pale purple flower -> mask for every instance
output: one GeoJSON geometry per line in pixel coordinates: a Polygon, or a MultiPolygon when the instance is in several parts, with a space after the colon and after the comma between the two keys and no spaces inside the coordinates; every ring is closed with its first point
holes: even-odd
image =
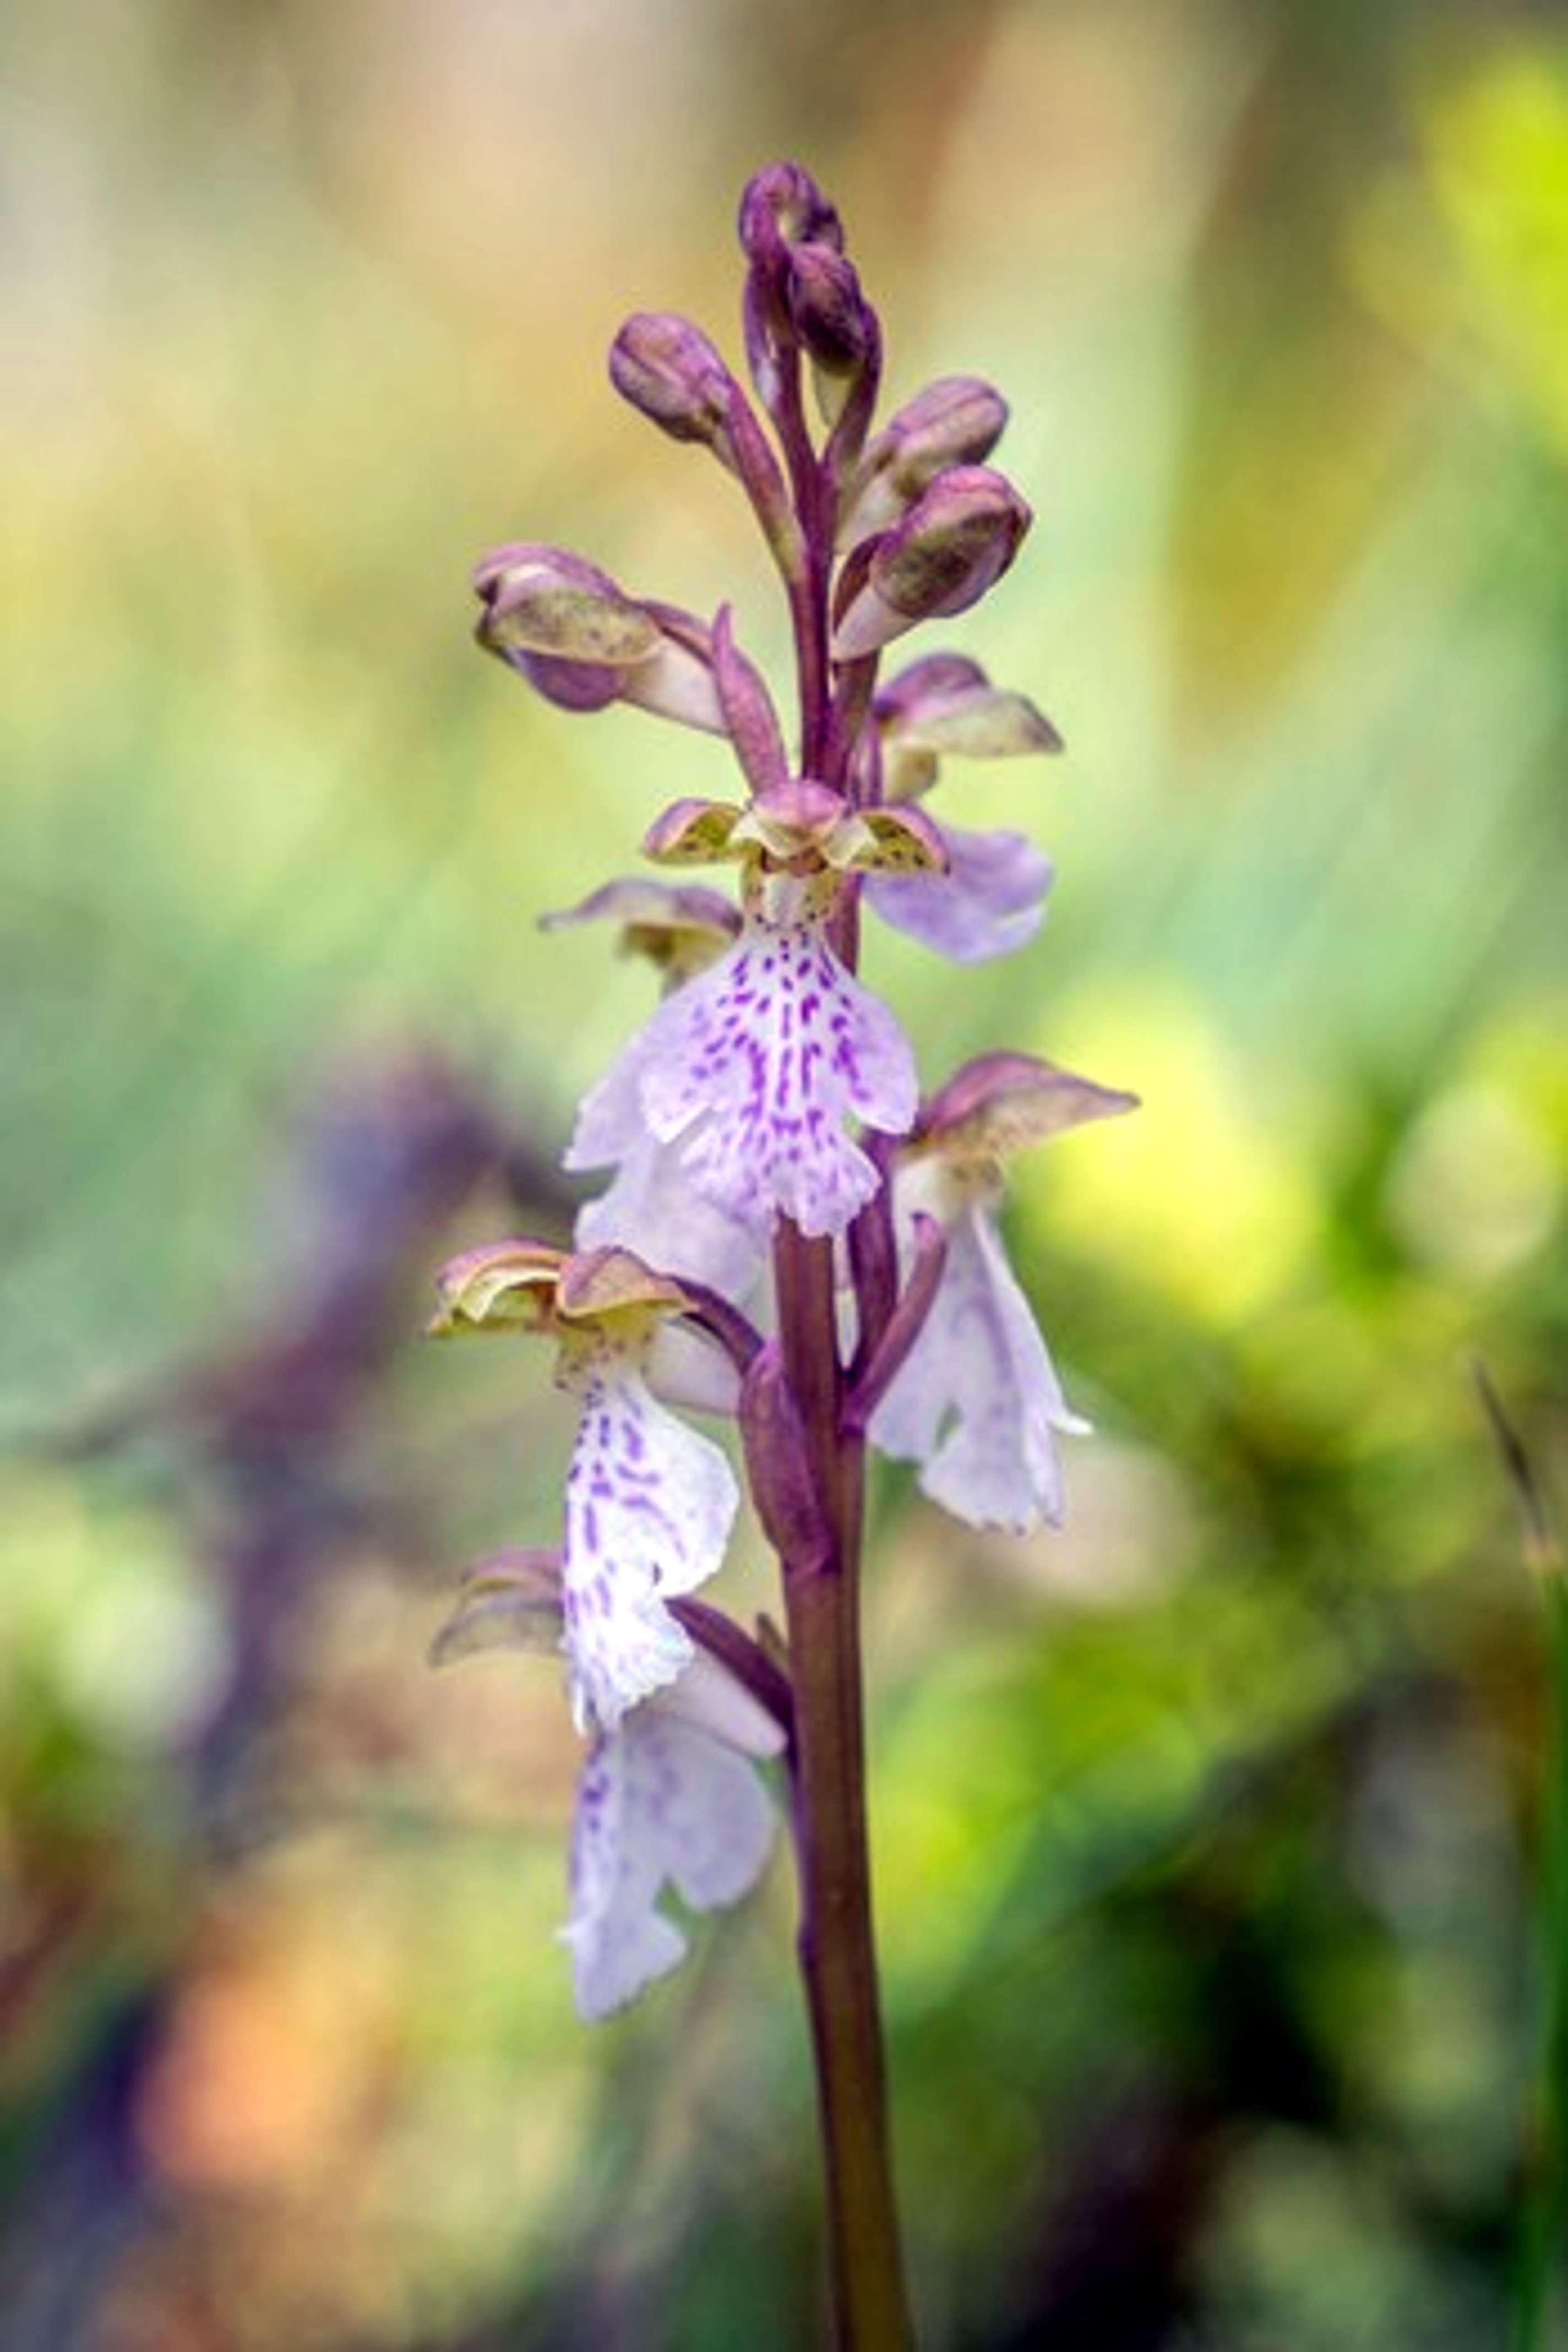
{"type": "Polygon", "coordinates": [[[687,1939],[659,1905],[667,1885],[692,1910],[709,1910],[738,1902],[756,1885],[770,1857],[776,1826],[775,1809],[754,1760],[779,1752],[784,1739],[779,1727],[713,1661],[700,1654],[672,1687],[644,1702],[595,1739],[580,1777],[571,1859],[571,1914],[562,1937],[571,1951],[576,2006],[584,2020],[596,2021],[625,2005],[682,1960],[687,1939]]]}
{"type": "MultiPolygon", "coordinates": [[[[625,1154],[607,1190],[578,1210],[574,1238],[578,1252],[616,1244],[633,1249],[649,1266],[713,1288],[738,1304],[745,1298],[761,1271],[763,1249],[752,1232],[695,1192],[681,1167],[679,1149],[644,1131],[637,1147],[625,1154]]],[[[701,886],[637,877],[613,880],[572,908],[544,918],[541,928],[555,930],[599,919],[620,924],[622,947],[645,954],[663,972],[667,994],[711,965],[732,945],[742,925],[734,901],[701,886]]]]}
{"type": "Polygon", "coordinates": [[[572,1705],[577,1727],[612,1727],[637,1703],[674,1680],[693,1658],[693,1643],[667,1605],[669,1598],[693,1591],[720,1567],[739,1502],[735,1478],[721,1448],[683,1423],[652,1395],[645,1375],[647,1342],[617,1345],[602,1333],[563,1360],[562,1381],[581,1394],[582,1414],[567,1479],[562,1594],[572,1705]]]}
{"type": "Polygon", "coordinates": [[[1055,1434],[1086,1433],[1089,1425],[1070,1411],[1034,1316],[1007,1260],[995,1218],[1000,1184],[977,1173],[937,1170],[948,1243],[945,1264],[926,1324],[869,1421],[870,1440],[883,1454],[919,1464],[921,1489],[954,1516],[970,1524],[1023,1534],[1044,1519],[1059,1525],[1064,1504],[1055,1434]]]}
{"type": "Polygon", "coordinates": [[[679,1166],[702,1199],[763,1239],[782,1211],[809,1236],[840,1233],[877,1189],[877,1170],[845,1129],[851,1117],[895,1136],[909,1129],[918,1104],[913,1054],[893,1014],[850,974],[827,942],[823,880],[773,872],[761,877],[735,945],[720,961],[671,993],[583,1106],[565,1164],[575,1169],[624,1164],[646,1148],[646,1136],[680,1145],[679,1166]]]}
{"type": "Polygon", "coordinates": [[[885,921],[956,962],[973,963],[1007,954],[1025,945],[1039,928],[1053,871],[1049,859],[1023,834],[1006,830],[971,831],[939,823],[935,826],[947,857],[946,870],[903,876],[868,875],[864,886],[868,900],[885,921]]]}

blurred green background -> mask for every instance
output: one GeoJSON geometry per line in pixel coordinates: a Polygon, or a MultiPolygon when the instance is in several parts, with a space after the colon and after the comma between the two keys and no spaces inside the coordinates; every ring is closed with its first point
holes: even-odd
{"type": "MultiPolygon", "coordinates": [[[[645,976],[533,921],[620,869],[665,797],[728,786],[719,748],[624,711],[570,722],[471,650],[466,569],[503,537],[562,540],[643,592],[737,613],[761,656],[784,646],[761,560],[722,477],[616,405],[602,354],[629,309],[686,308],[735,352],[733,201],[758,163],[797,153],[835,196],[888,334],[892,399],[942,372],[987,373],[1015,403],[1004,457],[1040,520],[1005,586],[951,634],[1062,727],[1066,761],[944,778],[949,817],[1036,828],[1060,866],[1050,923],[1020,961],[955,982],[916,949],[877,939],[869,975],[906,1012],[931,1078],[989,1042],[1027,1046],[1142,1095],[1144,1109],[1024,1164],[1014,1242],[1092,1441],[1070,1447],[1068,1531],[1019,1545],[955,1534],[890,1476],[879,1490],[872,1619],[876,1822],[900,2167],[929,2351],[1478,2352],[1505,2335],[1541,2003],[1532,1882],[1543,1770],[1542,1608],[1472,1369],[1482,1362],[1548,1493],[1563,1482],[1568,975],[1561,945],[1568,701],[1568,36],[1556,11],[1415,0],[954,0],[531,4],[531,0],[17,0],[0,32],[3,1312],[0,1318],[0,2336],[18,2352],[512,2352],[516,2347],[787,2352],[816,2335],[811,2095],[790,1967],[786,1873],[623,2022],[579,2030],[555,1946],[574,1748],[548,1663],[422,1664],[466,1558],[552,1534],[566,1423],[542,1357],[419,1345],[432,1268],[450,1247],[568,1213],[553,1164],[575,1099],[648,1003],[645,976]]],[[[728,1574],[737,1608],[766,1601],[751,1553],[728,1574]]]]}

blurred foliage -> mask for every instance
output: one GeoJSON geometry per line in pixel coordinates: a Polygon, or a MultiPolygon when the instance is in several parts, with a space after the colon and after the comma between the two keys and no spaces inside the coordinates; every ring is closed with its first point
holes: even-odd
{"type": "MultiPolygon", "coordinates": [[[[889,331],[894,395],[952,368],[991,373],[1016,402],[1010,462],[1043,520],[1019,571],[956,635],[1060,721],[1071,756],[1045,773],[950,779],[975,821],[1037,826],[1061,866],[1052,923],[1021,963],[956,988],[912,947],[876,941],[872,976],[908,1013],[928,1071],[1004,1039],[1141,1091],[1142,1113],[1043,1152],[1019,1174],[1014,1239],[1094,1442],[1072,1449],[1068,1532],[1017,1546],[957,1536],[887,1475],[872,1607],[877,1828],[902,2172],[927,2344],[1162,2352],[1467,2352],[1504,2334],[1540,2001],[1533,1884],[1545,1697],[1540,1607],[1471,1366],[1482,1362],[1549,1495],[1563,1493],[1568,1033],[1560,911],[1568,716],[1568,47],[1549,11],[1204,0],[590,9],[286,0],[22,0],[2,32],[3,742],[5,1579],[0,1583],[0,2293],[8,2352],[502,2352],[503,2346],[779,2350],[814,2338],[811,2097],[790,1969],[785,1874],[624,2023],[581,2032],[552,1946],[574,1749],[550,1669],[500,1660],[430,1678],[421,1656],[468,1554],[548,1530],[564,1426],[541,1363],[417,1345],[430,1269],[452,1241],[567,1216],[552,1162],[574,1098],[647,1001],[639,975],[531,925],[619,866],[662,796],[721,785],[720,752],[617,711],[578,725],[538,708],[466,645],[465,567],[509,533],[561,538],[649,592],[738,609],[764,655],[782,633],[725,487],[598,394],[604,346],[630,307],[684,306],[728,333],[732,196],[758,161],[799,151],[837,197],[889,331]]],[[[729,1571],[738,1607],[766,1600],[751,1553],[729,1571]]]]}

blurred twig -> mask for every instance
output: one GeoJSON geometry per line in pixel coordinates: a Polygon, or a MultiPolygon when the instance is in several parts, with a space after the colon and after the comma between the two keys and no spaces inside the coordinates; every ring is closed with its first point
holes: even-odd
{"type": "Polygon", "coordinates": [[[1472,1378],[1499,1453],[1503,1471],[1519,1507],[1522,1529],[1522,1551],[1525,1566],[1537,1575],[1560,1570],[1563,1564],[1562,1546],[1542,1484],[1524,1445],[1510,1420],[1485,1364],[1479,1358],[1471,1362],[1472,1378]]]}

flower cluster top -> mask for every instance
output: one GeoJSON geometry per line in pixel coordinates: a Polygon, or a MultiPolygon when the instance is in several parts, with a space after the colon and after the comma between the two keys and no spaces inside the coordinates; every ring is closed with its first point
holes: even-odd
{"type": "Polygon", "coordinates": [[[984,1055],[922,1099],[914,1052],[894,1014],[856,975],[864,909],[963,965],[1016,951],[1038,928],[1052,867],[1023,835],[952,827],[927,805],[945,761],[1059,751],[1051,723],[964,656],[930,650],[884,677],[886,650],[910,631],[973,607],[1010,568],[1032,519],[1016,488],[988,462],[1007,418],[998,393],[964,375],[931,382],[878,425],[882,341],[833,208],[805,170],[786,163],[758,173],[742,197],[745,386],[700,327],[668,312],[628,319],[609,354],[615,389],[671,438],[706,449],[735,479],[756,517],[789,608],[796,677],[793,734],[721,604],[710,619],[628,590],[580,553],[530,541],[502,545],[477,568],[479,642],[556,707],[583,714],[624,702],[728,740],[741,783],[734,800],[681,799],[652,816],[642,848],[655,873],[610,883],[555,921],[606,920],[658,967],[662,1001],[581,1107],[566,1164],[608,1177],[580,1214],[572,1251],[525,1239],[470,1251],[445,1273],[441,1329],[521,1328],[555,1339],[560,1380],[581,1403],[558,1549],[481,1571],[458,1612],[447,1651],[500,1637],[561,1644],[577,1724],[591,1743],[580,1796],[570,1928],[580,2005],[599,2014],[675,1961],[682,1942],[660,1904],[668,1882],[692,1905],[734,1900],[766,1859],[757,1760],[790,1741],[788,1664],[692,1595],[721,1564],[741,1498],[727,1453],[671,1406],[736,1415],[752,1504],[789,1576],[807,1561],[822,1507],[773,1328],[801,1246],[829,1250],[837,1297],[828,1390],[841,1440],[912,1462],[929,1496],[968,1522],[1020,1530],[1061,1515],[1056,1433],[1078,1428],[1005,1250],[997,1219],[1004,1160],[1016,1148],[1132,1100],[1026,1055],[984,1055]],[[686,869],[731,868],[733,895],[686,869]]]}

